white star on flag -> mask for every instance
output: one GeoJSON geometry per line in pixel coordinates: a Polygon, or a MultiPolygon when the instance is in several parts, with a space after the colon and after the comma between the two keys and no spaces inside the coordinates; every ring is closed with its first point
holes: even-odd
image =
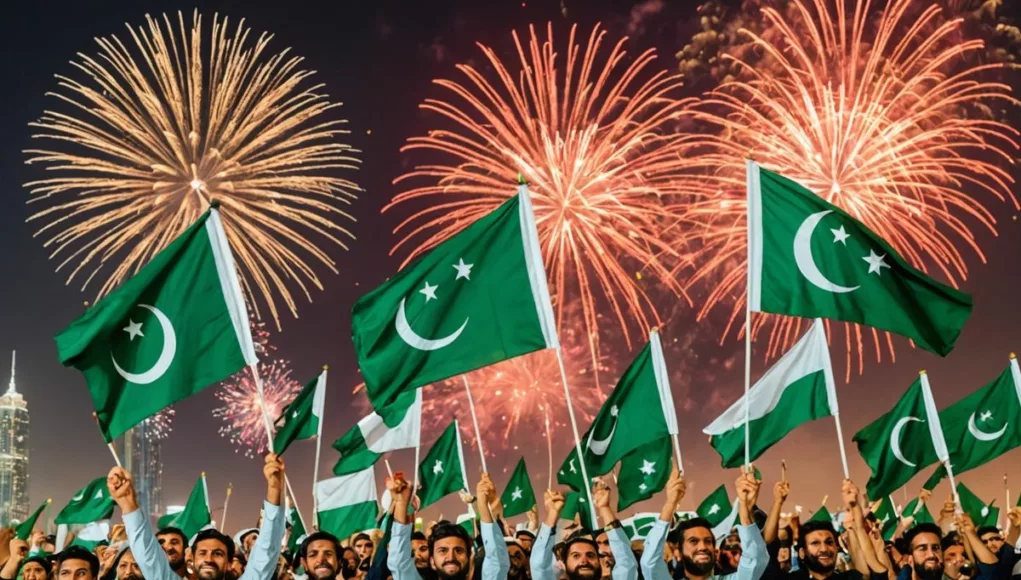
{"type": "Polygon", "coordinates": [[[870,249],[870,256],[861,258],[869,264],[868,274],[875,273],[881,277],[881,267],[889,268],[891,267],[884,262],[885,255],[877,255],[874,251],[870,249]]]}
{"type": "Polygon", "coordinates": [[[639,490],[643,492],[647,489],[647,485],[645,483],[641,483],[639,486],[639,490]]]}
{"type": "Polygon", "coordinates": [[[129,334],[129,341],[134,341],[132,340],[137,336],[145,337],[141,330],[142,324],[140,323],[136,323],[132,320],[129,320],[129,325],[122,330],[129,334]]]}
{"type": "Polygon", "coordinates": [[[515,501],[522,499],[523,495],[522,489],[518,486],[517,486],[512,493],[512,500],[515,501]]]}
{"type": "Polygon", "coordinates": [[[438,288],[438,285],[430,285],[426,280],[424,288],[418,291],[426,297],[426,302],[437,299],[437,297],[435,293],[438,288]]]}
{"type": "Polygon", "coordinates": [[[655,462],[651,462],[647,460],[643,459],[643,466],[639,469],[643,474],[647,475],[652,475],[655,471],[655,462]]]}
{"type": "Polygon", "coordinates": [[[984,422],[992,418],[992,414],[991,411],[985,411],[981,414],[980,419],[983,423],[984,422]]]}
{"type": "Polygon", "coordinates": [[[715,504],[711,506],[711,507],[708,511],[708,515],[713,515],[720,511],[720,509],[719,505],[715,504]]]}
{"type": "Polygon", "coordinates": [[[846,233],[845,229],[842,224],[838,229],[831,229],[831,231],[834,235],[834,243],[841,243],[846,246],[846,240],[850,238],[850,235],[846,233]]]}
{"type": "Polygon", "coordinates": [[[457,270],[457,274],[455,280],[463,278],[470,280],[471,269],[474,264],[466,264],[463,259],[464,258],[459,258],[459,264],[451,266],[457,270]]]}
{"type": "Polygon", "coordinates": [[[436,460],[434,465],[433,468],[433,472],[434,474],[443,473],[442,461],[440,460],[436,460]]]}

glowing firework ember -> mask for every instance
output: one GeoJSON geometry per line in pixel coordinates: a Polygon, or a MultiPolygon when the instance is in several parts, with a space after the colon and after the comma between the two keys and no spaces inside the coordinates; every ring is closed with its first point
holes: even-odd
{"type": "MultiPolygon", "coordinates": [[[[981,111],[1016,103],[1005,84],[983,80],[1005,68],[998,64],[969,66],[967,56],[983,47],[981,40],[950,41],[961,21],[944,19],[936,5],[926,4],[907,17],[912,0],[895,0],[878,15],[870,13],[868,1],[856,1],[851,15],[842,0],[798,0],[787,5],[786,14],[767,6],[760,10],[769,34],[745,32],[762,58],[753,65],[737,59],[738,79],[723,84],[703,102],[695,116],[716,130],[706,138],[700,158],[708,175],[705,188],[682,223],[697,246],[697,268],[690,281],[710,279],[714,283],[702,308],[701,317],[722,302],[735,300],[728,330],[743,323],[746,244],[744,160],[748,157],[797,181],[859,219],[893,245],[912,264],[924,270],[935,265],[954,284],[967,276],[963,247],[985,259],[971,228],[974,223],[995,233],[995,218],[983,204],[986,199],[1017,203],[1010,189],[1014,178],[1000,166],[1011,163],[1011,152],[1017,149],[1017,130],[984,115],[981,111]]],[[[863,372],[865,337],[870,334],[879,361],[884,347],[894,356],[892,339],[874,330],[846,324],[847,378],[851,371],[853,353],[858,359],[858,373],[863,372]]],[[[803,320],[758,316],[755,331],[769,325],[768,357],[776,354],[798,339],[803,320]]]]}
{"type": "MultiPolygon", "coordinates": [[[[212,411],[213,415],[223,420],[225,424],[219,428],[220,435],[229,439],[236,447],[236,451],[251,457],[263,454],[267,449],[266,431],[263,415],[263,409],[255,382],[248,368],[224,382],[215,395],[222,405],[212,411]]],[[[301,384],[291,378],[291,371],[287,363],[278,360],[268,363],[260,363],[259,368],[264,387],[265,401],[265,411],[272,423],[279,416],[285,406],[290,403],[302,388],[301,384]]]]}
{"type": "Polygon", "coordinates": [[[60,92],[54,93],[67,111],[48,110],[32,125],[45,146],[27,151],[27,162],[43,164],[55,176],[26,184],[32,195],[30,202],[49,205],[29,218],[42,223],[36,235],[44,236],[59,270],[70,268],[66,282],[83,277],[82,289],[99,276],[101,297],[135,272],[193,222],[214,198],[220,202],[227,235],[242,272],[245,291],[253,299],[257,292],[279,326],[278,298],[297,316],[292,288],[311,299],[309,286],[323,287],[312,265],[321,265],[336,273],[336,264],[317,243],[325,241],[346,248],[345,240],[354,237],[342,224],[353,217],[340,208],[350,203],[359,186],[333,174],[357,166],[352,147],[335,142],[344,121],[324,119],[333,107],[319,85],[305,84],[313,72],[300,69],[302,59],[283,52],[269,55],[270,35],[262,34],[253,44],[243,20],[231,32],[226,19],[213,18],[212,34],[203,36],[200,16],[196,11],[189,29],[180,13],[175,24],[170,17],[147,18],[146,26],[129,30],[133,44],[114,37],[97,39],[100,54],[72,63],[87,80],[58,76],[60,92]]]}
{"type": "Polygon", "coordinates": [[[172,430],[172,422],[176,413],[173,408],[167,408],[144,420],[147,431],[157,440],[164,440],[168,438],[172,430]]]}
{"type": "Polygon", "coordinates": [[[661,227],[676,217],[670,197],[695,192],[699,183],[677,178],[689,162],[682,152],[685,135],[677,130],[675,120],[688,102],[675,97],[681,85],[679,77],[650,71],[655,51],[647,50],[625,66],[624,39],[602,52],[605,32],[596,25],[583,49],[576,40],[576,27],[572,27],[563,61],[558,61],[550,25],[543,41],[532,27],[526,46],[514,32],[518,61],[505,64],[491,47],[479,44],[493,73],[460,64],[465,81],[435,80],[451,100],[428,99],[420,106],[455,126],[409,139],[403,150],[437,160],[397,178],[394,184],[422,183],[397,195],[384,211],[411,206],[417,211],[395,229],[403,237],[391,252],[406,251],[407,262],[438,244],[514,195],[519,173],[529,182],[544,258],[561,329],[565,325],[563,305],[578,301],[593,360],[598,357],[598,311],[612,312],[629,345],[635,325],[644,333],[659,320],[656,307],[637,278],[654,278],[676,293],[682,291],[660,259],[674,253],[673,246],[660,238],[661,227]]]}

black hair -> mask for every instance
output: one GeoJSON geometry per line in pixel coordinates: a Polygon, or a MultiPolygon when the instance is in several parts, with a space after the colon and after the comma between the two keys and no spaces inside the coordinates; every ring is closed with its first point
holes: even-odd
{"type": "Polygon", "coordinates": [[[433,529],[431,534],[428,539],[428,545],[430,556],[433,552],[434,548],[436,542],[442,539],[453,537],[459,538],[464,542],[469,558],[471,557],[473,544],[471,539],[467,532],[461,526],[447,523],[445,524],[437,524],[433,529]]]}
{"type": "Polygon", "coordinates": [[[365,540],[372,542],[372,538],[368,534],[364,533],[360,533],[355,535],[351,543],[353,545],[360,541],[365,540]]]}
{"type": "Polygon", "coordinates": [[[912,550],[912,545],[913,539],[922,533],[929,533],[933,534],[942,541],[942,530],[936,523],[920,523],[908,530],[904,535],[909,554],[912,550]]]}
{"type": "Polygon", "coordinates": [[[162,528],[156,533],[156,537],[164,535],[176,535],[180,537],[182,545],[187,545],[188,541],[186,536],[182,530],[176,527],[170,526],[168,527],[162,528]]]}
{"type": "Polygon", "coordinates": [[[535,534],[528,530],[518,530],[515,534],[514,538],[519,538],[523,536],[526,536],[533,540],[536,538],[535,534]]]}
{"type": "Polygon", "coordinates": [[[597,554],[598,556],[599,549],[594,539],[586,535],[578,535],[565,542],[563,550],[563,558],[566,562],[566,559],[571,547],[576,544],[586,544],[592,546],[597,554]]]}
{"type": "Polygon", "coordinates": [[[58,567],[58,573],[64,561],[75,559],[88,562],[90,568],[91,574],[94,578],[98,576],[100,564],[98,559],[95,554],[81,546],[72,545],[59,553],[57,557],[58,567]]]}
{"type": "Polygon", "coordinates": [[[801,524],[799,531],[799,537],[806,539],[800,543],[804,544],[807,540],[807,537],[809,533],[820,531],[825,531],[831,533],[835,542],[839,537],[832,523],[828,521],[811,520],[801,524]]]}
{"type": "Polygon", "coordinates": [[[49,556],[35,555],[24,560],[19,569],[18,577],[21,578],[20,572],[27,564],[36,563],[42,567],[46,573],[47,577],[49,577],[52,564],[52,560],[49,556]]]}
{"type": "Polygon", "coordinates": [[[699,517],[695,517],[681,522],[677,527],[679,542],[683,542],[685,532],[695,528],[705,528],[712,534],[713,527],[707,519],[699,517]]]}
{"type": "Polygon", "coordinates": [[[944,552],[949,548],[953,546],[958,545],[963,546],[963,542],[959,534],[955,531],[952,531],[942,538],[941,543],[941,547],[944,552]]]}
{"type": "Polygon", "coordinates": [[[233,540],[229,537],[215,529],[209,529],[201,530],[196,536],[191,545],[191,550],[193,557],[196,552],[197,544],[202,541],[209,540],[215,540],[221,542],[225,546],[227,553],[227,561],[229,562],[233,560],[235,552],[235,546],[233,540]]]}
{"type": "Polygon", "coordinates": [[[976,534],[980,539],[984,535],[988,533],[993,533],[1000,534],[1000,530],[995,526],[982,526],[977,529],[976,534]]]}
{"type": "Polygon", "coordinates": [[[341,557],[342,552],[339,540],[334,535],[324,531],[318,531],[307,536],[302,542],[298,550],[297,555],[301,560],[307,557],[307,551],[312,542],[322,540],[326,540],[333,543],[335,552],[338,559],[341,557]]]}
{"type": "Polygon", "coordinates": [[[427,541],[427,539],[424,533],[420,531],[414,531],[411,536],[411,540],[414,541],[418,540],[421,541],[427,541]]]}

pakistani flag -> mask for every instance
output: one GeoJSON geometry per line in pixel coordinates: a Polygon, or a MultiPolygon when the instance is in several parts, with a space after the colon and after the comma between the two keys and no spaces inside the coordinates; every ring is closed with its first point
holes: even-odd
{"type": "MultiPolygon", "coordinates": [[[[1008,368],[990,383],[939,413],[940,421],[949,448],[950,460],[955,476],[980,466],[1021,445],[1021,398],[1021,375],[1016,358],[1012,356],[1008,368]]],[[[946,475],[945,467],[941,465],[925,484],[925,489],[932,490],[946,475]]]]}
{"type": "Polygon", "coordinates": [[[458,516],[455,523],[463,529],[464,529],[470,538],[475,538],[477,534],[475,526],[476,518],[472,512],[471,508],[469,506],[469,512],[458,516]]]}
{"type": "Polygon", "coordinates": [[[288,538],[287,549],[292,552],[296,551],[307,534],[296,508],[291,507],[287,513],[287,521],[291,526],[291,531],[288,538]]]}
{"type": "Polygon", "coordinates": [[[158,528],[175,527],[181,530],[187,538],[191,538],[204,529],[213,527],[209,505],[205,474],[203,472],[191,492],[183,510],[179,512],[165,515],[158,520],[157,524],[158,528]]]}
{"type": "Polygon", "coordinates": [[[573,521],[575,518],[580,516],[580,525],[586,530],[595,530],[596,528],[593,519],[593,511],[589,506],[586,493],[582,492],[569,492],[564,495],[565,502],[559,518],[573,521]]]}
{"type": "Polygon", "coordinates": [[[881,499],[874,513],[878,524],[880,527],[883,538],[887,541],[891,541],[898,525],[899,517],[891,497],[881,499]]]}
{"type": "Polygon", "coordinates": [[[702,501],[696,509],[696,514],[710,523],[714,537],[718,540],[727,535],[734,526],[738,515],[738,501],[736,497],[733,502],[730,501],[726,487],[721,485],[702,501]]]}
{"type": "Polygon", "coordinates": [[[401,394],[391,408],[391,413],[399,418],[396,427],[388,427],[381,416],[374,412],[360,420],[357,424],[332,445],[340,454],[340,458],[334,467],[334,474],[343,475],[361,471],[374,465],[385,453],[402,449],[418,447],[420,437],[421,411],[422,404],[421,390],[401,394]]]}
{"type": "Polygon", "coordinates": [[[75,546],[80,546],[90,551],[94,550],[99,545],[108,542],[108,538],[110,529],[108,519],[100,521],[89,523],[76,533],[70,545],[75,546]]]}
{"type": "Polygon", "coordinates": [[[316,437],[321,434],[325,397],[327,370],[324,368],[320,375],[308,383],[289,405],[284,408],[275,424],[276,431],[273,442],[273,452],[278,455],[282,454],[294,440],[316,437]]]}
{"type": "Polygon", "coordinates": [[[632,541],[637,540],[644,540],[655,522],[658,521],[659,514],[651,512],[641,512],[620,522],[623,529],[627,535],[628,539],[632,541]]]}
{"type": "Polygon", "coordinates": [[[672,466],[673,447],[670,436],[646,444],[625,456],[621,461],[617,482],[618,494],[618,512],[638,502],[648,499],[663,489],[669,479],[672,466]]]}
{"type": "Polygon", "coordinates": [[[972,310],[972,297],[936,281],[908,265],[889,244],[847,213],[791,180],[761,168],[753,160],[747,163],[749,262],[749,306],[752,311],[807,317],[835,319],[867,325],[907,337],[923,348],[942,356],[950,352],[972,310]]]}
{"type": "Polygon", "coordinates": [[[824,504],[809,518],[808,522],[809,521],[813,521],[828,522],[833,523],[834,519],[833,513],[831,514],[824,504]]]}
{"type": "Polygon", "coordinates": [[[114,509],[114,503],[108,492],[105,476],[92,481],[85,487],[77,492],[55,518],[55,524],[88,524],[102,520],[107,520],[112,516],[114,509]]]}
{"type": "Polygon", "coordinates": [[[920,501],[919,498],[915,498],[905,506],[901,513],[902,517],[906,517],[910,516],[914,518],[914,524],[931,523],[935,523],[935,521],[925,504],[920,501]]]}
{"type": "Polygon", "coordinates": [[[457,421],[455,420],[446,429],[436,441],[418,468],[420,487],[418,494],[420,501],[420,510],[434,503],[449,494],[469,489],[464,466],[463,450],[457,421]]]}
{"type": "Polygon", "coordinates": [[[378,513],[377,492],[374,469],[370,467],[363,471],[352,474],[330,478],[315,484],[315,491],[317,502],[319,530],[328,532],[339,538],[343,538],[357,532],[375,528],[378,513]]]}
{"type": "MultiPolygon", "coordinates": [[[[748,393],[750,460],[754,460],[798,426],[823,417],[839,415],[834,380],[823,320],[816,319],[802,338],[771,368],[755,384],[748,393]]],[[[703,431],[710,436],[710,443],[721,457],[723,468],[739,468],[745,462],[745,423],[746,403],[744,395],[703,431]]]]}
{"type": "Polygon", "coordinates": [[[103,437],[109,442],[146,418],[168,406],[225,379],[247,365],[257,363],[245,306],[232,257],[217,210],[212,208],[140,270],[55,337],[61,364],[79,369],[85,375],[103,437]]]}
{"type": "Polygon", "coordinates": [[[517,195],[423,255],[379,287],[359,299],[352,310],[353,341],[370,402],[390,426],[397,423],[389,408],[402,393],[463,373],[535,351],[559,346],[528,188],[522,184],[517,195]]]}
{"type": "Polygon", "coordinates": [[[15,537],[18,539],[27,541],[29,538],[43,510],[52,502],[48,498],[44,503],[39,506],[26,520],[15,528],[15,537]]]}
{"type": "Polygon", "coordinates": [[[987,504],[983,501],[961,482],[957,482],[957,492],[960,502],[961,509],[970,516],[976,527],[989,526],[996,526],[1000,511],[1000,509],[995,507],[995,499],[991,502],[987,504]]]}
{"type": "Polygon", "coordinates": [[[523,456],[517,464],[507,484],[501,497],[501,502],[504,508],[504,516],[508,518],[525,513],[536,505],[536,500],[523,456]]]}
{"type": "Polygon", "coordinates": [[[885,497],[906,483],[915,475],[927,466],[937,461],[946,461],[948,454],[926,374],[923,371],[892,410],[855,434],[854,439],[863,458],[873,472],[866,485],[868,497],[885,497]]]}
{"type": "MultiPolygon", "coordinates": [[[[648,444],[665,439],[678,432],[674,407],[658,332],[652,331],[650,341],[627,369],[581,439],[587,473],[590,478],[609,473],[618,462],[631,453],[648,444]]],[[[557,481],[577,491],[585,490],[576,447],[572,449],[559,470],[557,481]]],[[[659,465],[659,471],[669,471],[669,465],[659,465]]]]}

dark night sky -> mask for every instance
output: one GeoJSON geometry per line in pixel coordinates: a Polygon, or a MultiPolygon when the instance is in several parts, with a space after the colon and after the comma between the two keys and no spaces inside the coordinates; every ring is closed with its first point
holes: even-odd
{"type": "MultiPolygon", "coordinates": [[[[682,46],[694,15],[694,4],[675,0],[643,22],[632,21],[632,0],[566,0],[566,18],[559,0],[508,2],[357,0],[318,2],[213,1],[190,4],[168,1],[94,0],[87,2],[20,2],[8,7],[0,29],[2,67],[6,88],[0,95],[0,179],[7,191],[0,198],[0,269],[5,281],[0,291],[0,353],[18,349],[18,384],[32,411],[31,504],[51,496],[58,508],[85,482],[106,472],[111,461],[90,415],[91,407],[81,375],[58,364],[52,336],[80,313],[86,294],[65,285],[25,219],[30,213],[22,183],[40,176],[37,168],[24,166],[22,150],[29,146],[29,122],[52,103],[42,95],[55,87],[54,73],[72,73],[68,62],[76,52],[95,53],[94,37],[125,33],[124,22],[140,25],[146,13],[199,9],[245,19],[255,32],[273,31],[273,49],[293,48],[318,75],[353,130],[348,142],[362,150],[363,167],[353,178],[366,190],[354,207],[356,240],[350,252],[333,251],[342,271],[325,277],[326,290],[300,306],[300,320],[284,319],[284,330],[273,337],[281,356],[290,359],[297,379],[313,375],[324,362],[332,367],[321,473],[326,477],[336,457],[327,446],[359,418],[349,388],[359,381],[350,340],[350,306],[360,293],[380,282],[398,266],[387,254],[399,215],[378,215],[393,191],[390,181],[404,170],[398,149],[405,139],[432,126],[416,107],[424,97],[437,95],[430,79],[454,76],[454,64],[479,57],[474,41],[485,40],[508,58],[513,57],[509,31],[552,20],[557,38],[563,39],[570,23],[578,22],[584,30],[601,20],[615,39],[636,23],[630,53],[652,46],[660,51],[659,67],[674,68],[673,53],[682,46]]],[[[898,339],[897,362],[868,363],[865,374],[839,386],[845,439],[891,406],[922,367],[929,370],[938,406],[944,407],[1001,372],[1010,350],[1020,350],[1021,309],[1017,308],[1021,235],[1012,206],[988,200],[1000,227],[999,237],[975,229],[989,263],[969,255],[972,275],[963,288],[975,295],[975,312],[954,352],[946,360],[914,350],[898,339]]],[[[164,447],[164,502],[182,504],[199,471],[208,471],[211,503],[218,505],[228,480],[235,484],[228,529],[253,524],[263,481],[258,463],[235,454],[229,442],[217,434],[218,421],[207,410],[216,402],[210,390],[178,405],[174,432],[164,447]]],[[[729,361],[711,382],[675,384],[686,466],[693,486],[682,507],[690,509],[717,484],[737,476],[722,470],[700,430],[740,393],[742,345],[732,340],[718,346],[719,325],[695,322],[693,314],[683,313],[664,330],[665,336],[701,334],[696,351],[680,354],[689,369],[709,360],[729,361]]],[[[759,461],[769,486],[778,475],[780,458],[787,460],[794,489],[792,500],[813,510],[824,494],[839,497],[840,470],[831,420],[801,428],[759,461]]],[[[982,496],[1002,498],[1001,475],[1009,471],[1016,495],[1021,492],[1021,471],[1016,452],[962,478],[982,496]]],[[[300,442],[288,455],[289,470],[305,515],[309,517],[313,444],[300,442]]],[[[518,434],[535,451],[528,455],[536,488],[546,479],[544,444],[529,432],[518,434]]],[[[492,462],[498,486],[504,482],[518,455],[515,450],[492,462]]],[[[863,486],[868,473],[853,447],[848,448],[854,478],[863,486]]],[[[556,433],[556,462],[567,452],[569,433],[556,433]]],[[[394,456],[395,468],[411,472],[411,453],[394,456]]],[[[477,472],[477,456],[466,447],[470,474],[477,472]]],[[[460,511],[451,500],[440,504],[447,516],[460,511]]],[[[843,350],[833,349],[838,370],[843,368],[843,350]]],[[[765,367],[758,353],[753,376],[765,367]]],[[[621,348],[617,355],[625,362],[630,355],[621,348]]]]}

